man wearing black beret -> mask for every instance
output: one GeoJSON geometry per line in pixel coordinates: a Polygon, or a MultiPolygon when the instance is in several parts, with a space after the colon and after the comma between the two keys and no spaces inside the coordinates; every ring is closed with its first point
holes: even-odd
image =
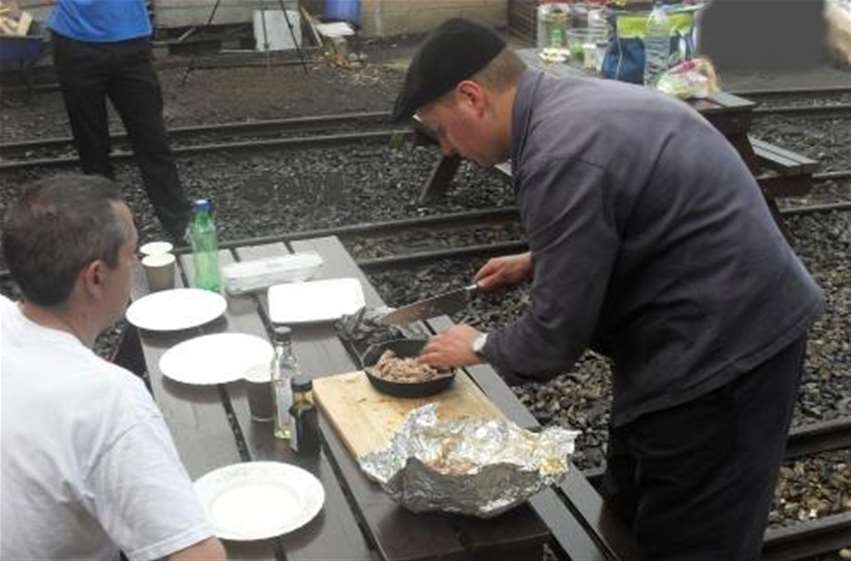
{"type": "Polygon", "coordinates": [[[808,326],[823,312],[823,294],[777,229],[752,174],[723,136],[687,105],[644,87],[590,78],[558,79],[528,68],[489,27],[464,19],[452,19],[431,32],[414,57],[393,112],[398,121],[416,115],[434,131],[445,154],[458,154],[487,167],[511,159],[514,190],[531,252],[489,260],[474,278],[485,292],[526,280],[532,280],[532,306],[518,321],[485,335],[467,325],[455,326],[431,338],[419,360],[438,367],[461,366],[487,361],[507,379],[545,381],[567,370],[587,347],[610,357],[613,365],[613,397],[605,492],[630,525],[646,560],[757,560],[801,374],[808,326]]]}

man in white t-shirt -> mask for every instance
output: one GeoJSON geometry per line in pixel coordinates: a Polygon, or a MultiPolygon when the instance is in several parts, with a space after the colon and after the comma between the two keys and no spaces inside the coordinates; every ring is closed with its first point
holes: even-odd
{"type": "Polygon", "coordinates": [[[139,377],[98,357],[91,349],[98,334],[124,315],[136,260],[137,232],[130,212],[113,182],[96,176],[54,176],[35,182],[9,210],[4,221],[2,246],[7,265],[25,297],[17,304],[0,295],[0,388],[2,455],[0,478],[0,559],[56,559],[115,560],[121,549],[130,561],[158,559],[215,561],[226,558],[222,545],[212,534],[203,509],[177,453],[162,416],[139,377]]]}

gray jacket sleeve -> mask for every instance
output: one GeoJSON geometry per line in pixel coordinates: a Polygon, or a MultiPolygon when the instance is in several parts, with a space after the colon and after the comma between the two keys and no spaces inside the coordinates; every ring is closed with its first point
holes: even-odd
{"type": "Polygon", "coordinates": [[[613,204],[609,199],[605,172],[602,168],[577,159],[569,160],[550,159],[545,163],[520,174],[518,199],[522,220],[526,228],[533,261],[534,275],[531,306],[519,320],[490,334],[484,350],[485,357],[505,378],[519,377],[545,380],[560,374],[574,363],[589,343],[605,298],[608,281],[619,246],[618,230],[615,223],[613,204]]]}

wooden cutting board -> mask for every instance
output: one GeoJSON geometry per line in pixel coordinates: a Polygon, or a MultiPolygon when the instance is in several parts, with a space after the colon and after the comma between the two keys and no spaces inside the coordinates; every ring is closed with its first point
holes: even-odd
{"type": "Polygon", "coordinates": [[[406,415],[412,410],[431,403],[438,403],[438,415],[440,419],[474,418],[494,419],[502,417],[502,413],[487,398],[466,373],[460,372],[448,389],[435,395],[422,398],[398,398],[381,393],[374,389],[363,371],[313,379],[314,396],[322,412],[330,421],[349,450],[357,457],[384,448],[401,426],[406,415]]]}

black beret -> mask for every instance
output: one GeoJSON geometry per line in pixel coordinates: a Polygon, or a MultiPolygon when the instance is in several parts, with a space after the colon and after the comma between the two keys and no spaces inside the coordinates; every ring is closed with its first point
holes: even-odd
{"type": "Polygon", "coordinates": [[[398,121],[410,118],[420,107],[448,93],[460,82],[470,77],[483,68],[506,47],[505,41],[490,27],[465,18],[453,18],[443,23],[432,31],[426,38],[415,55],[408,69],[402,90],[396,100],[393,112],[393,120],[398,121]]]}

